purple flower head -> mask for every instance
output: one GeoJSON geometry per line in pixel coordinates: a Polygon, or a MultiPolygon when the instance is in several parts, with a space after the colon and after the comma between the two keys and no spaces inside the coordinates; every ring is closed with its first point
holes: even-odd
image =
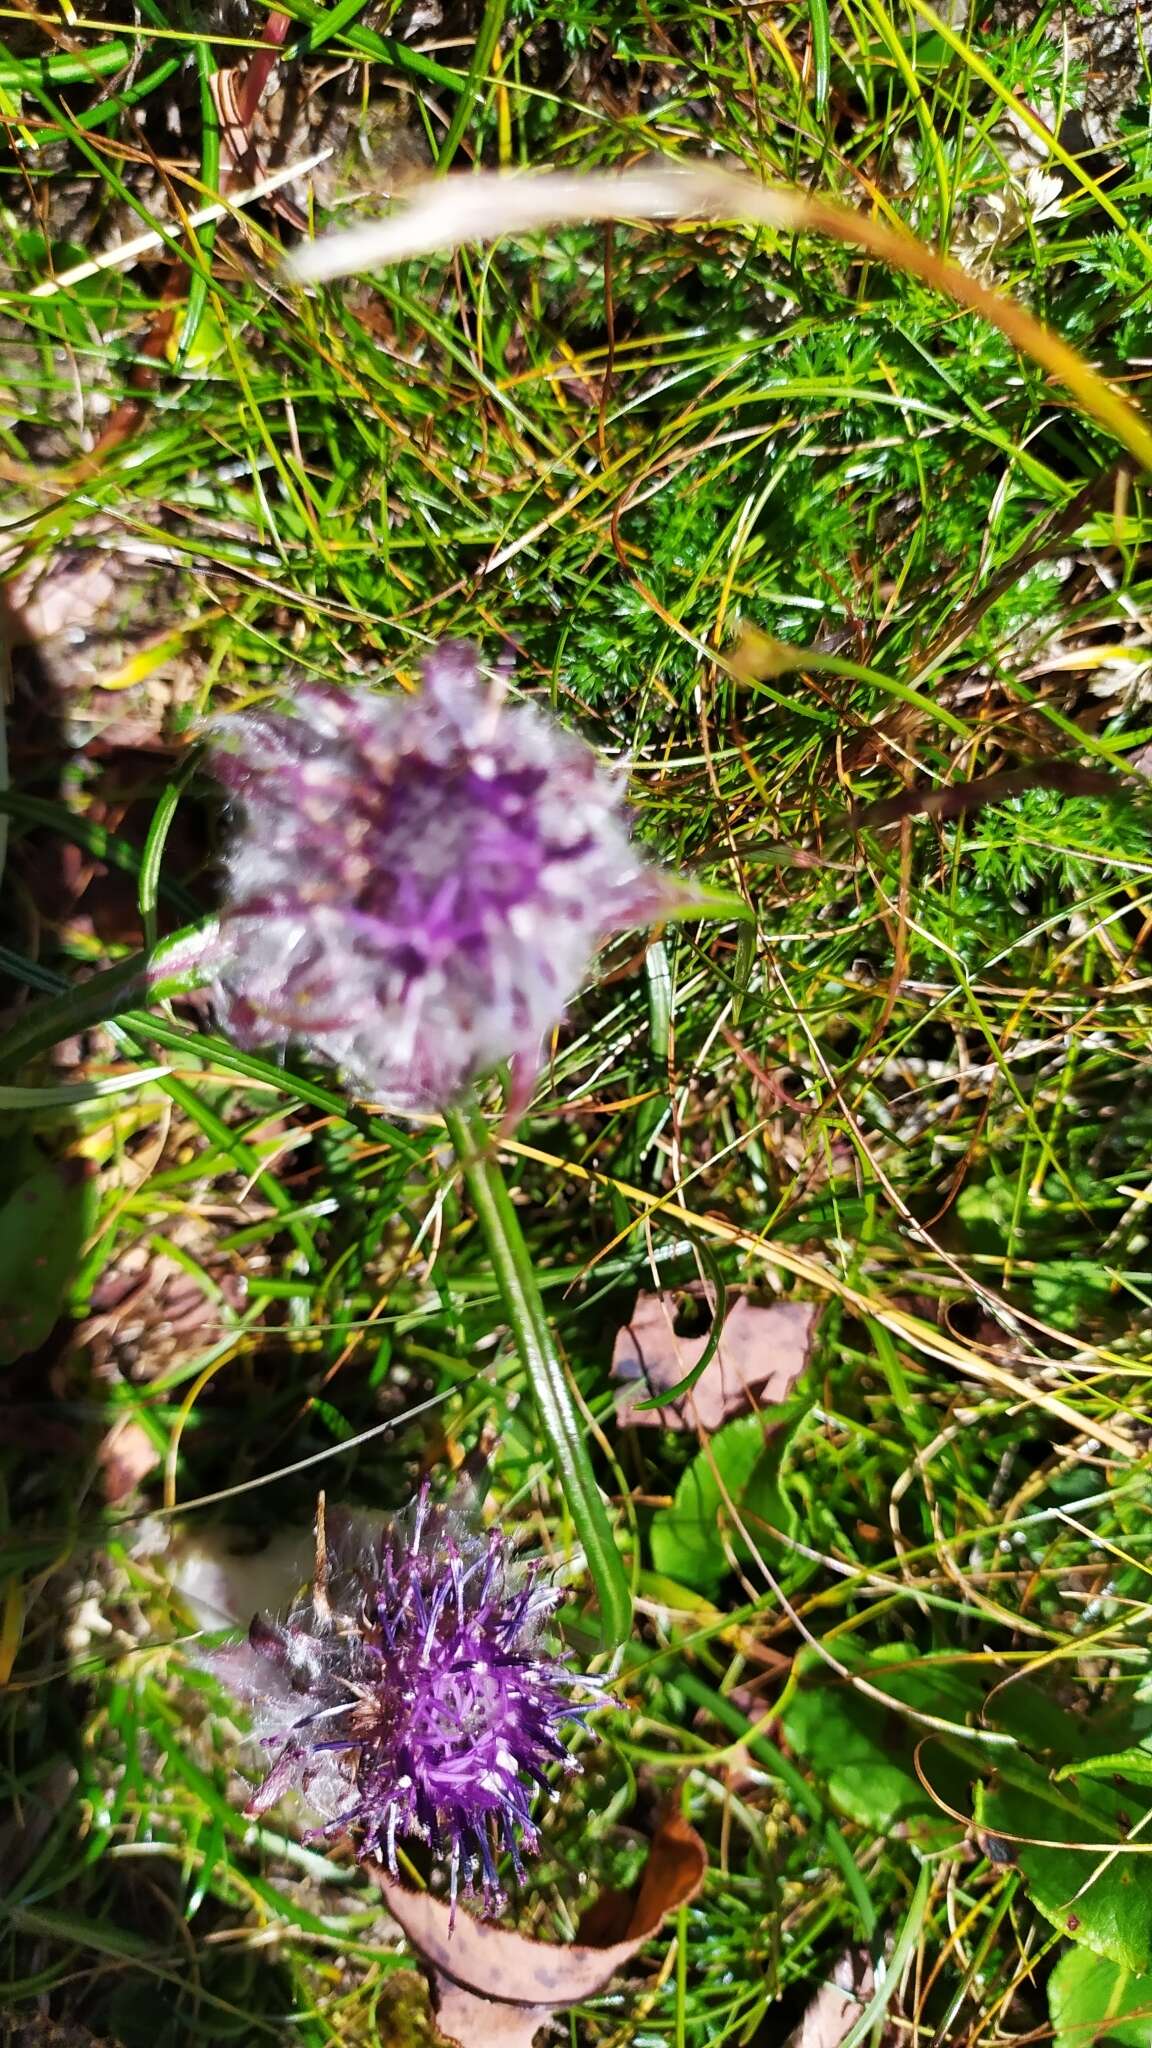
{"type": "Polygon", "coordinates": [[[271,1768],[245,1810],[259,1816],[295,1787],[319,1818],[310,1839],[350,1834],[360,1859],[382,1862],[396,1875],[396,1841],[415,1836],[447,1863],[451,1900],[480,1888],[486,1911],[497,1911],[504,1898],[495,1859],[505,1849],[522,1877],[521,1851],[536,1852],[539,1840],[530,1805],[535,1789],[549,1790],[548,1768],[578,1769],[559,1732],[604,1698],[604,1682],[575,1673],[541,1646],[541,1630],[562,1596],[541,1582],[536,1568],[516,1565],[498,1528],[482,1535],[450,1510],[430,1507],[427,1488],[371,1542],[328,1544],[322,1504],[317,1527],[317,1574],[310,1598],[281,1621],[255,1616],[246,1643],[215,1657],[215,1669],[253,1707],[256,1732],[272,1755],[271,1768]]]}
{"type": "Polygon", "coordinates": [[[684,886],[650,866],[631,844],[621,786],[588,746],[530,703],[505,704],[482,683],[473,647],[447,643],[428,658],[420,696],[303,687],[288,713],[249,713],[221,723],[212,758],[214,771],[240,804],[241,818],[230,852],[215,969],[220,1020],[243,1047],[299,1044],[340,1068],[353,1087],[400,1110],[434,1110],[503,1060],[513,1061],[520,1081],[535,1072],[543,1045],[606,936],[666,914],[685,899],[684,886]]]}

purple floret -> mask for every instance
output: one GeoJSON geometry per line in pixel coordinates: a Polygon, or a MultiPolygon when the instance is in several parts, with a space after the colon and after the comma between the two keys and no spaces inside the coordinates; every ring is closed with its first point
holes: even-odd
{"type": "Polygon", "coordinates": [[[447,1510],[430,1508],[426,1488],[414,1505],[349,1560],[319,1532],[317,1577],[310,1599],[281,1622],[255,1617],[246,1644],[216,1659],[217,1670],[253,1706],[257,1732],[272,1756],[271,1768],[245,1810],[259,1816],[295,1787],[320,1818],[311,1838],[350,1835],[360,1860],[376,1860],[397,1874],[396,1844],[405,1837],[420,1839],[447,1863],[450,1897],[480,1889],[486,1911],[498,1911],[504,1897],[495,1858],[506,1849],[520,1878],[522,1850],[533,1854],[540,1843],[530,1804],[536,1789],[549,1790],[549,1769],[578,1770],[560,1732],[604,1698],[604,1682],[574,1672],[540,1647],[541,1629],[562,1596],[512,1560],[500,1530],[481,1536],[447,1510]]]}
{"type": "Polygon", "coordinates": [[[530,703],[508,704],[483,684],[473,647],[449,642],[428,658],[419,696],[302,687],[290,713],[248,713],[220,723],[210,763],[239,806],[214,964],[220,1021],[242,1047],[285,1047],[291,1041],[338,1067],[354,1088],[399,1110],[430,1111],[448,1104],[472,1081],[507,1059],[528,1079],[604,938],[667,913],[686,897],[683,886],[648,864],[631,844],[621,786],[588,746],[530,703]]]}

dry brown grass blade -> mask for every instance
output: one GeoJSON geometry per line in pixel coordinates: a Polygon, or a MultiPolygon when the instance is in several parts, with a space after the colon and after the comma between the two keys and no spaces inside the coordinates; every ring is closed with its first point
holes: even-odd
{"type": "Polygon", "coordinates": [[[729,220],[796,234],[819,234],[856,248],[926,284],[984,318],[1071,394],[1081,408],[1114,435],[1143,468],[1152,469],[1152,431],[1132,404],[1113,388],[1074,350],[1010,296],[995,291],[909,233],[832,200],[791,187],[765,186],[751,176],[701,163],[685,165],[654,163],[621,173],[553,171],[529,175],[483,172],[424,182],[404,192],[404,209],[385,219],[323,237],[294,251],[286,260],[286,273],[299,282],[318,282],[481,241],[591,221],[729,220]]]}
{"type": "MultiPolygon", "coordinates": [[[[568,1176],[614,1190],[643,1214],[657,1213],[702,1235],[738,1248],[765,1263],[802,1281],[820,1295],[837,1298],[857,1313],[875,1321],[924,1356],[953,1367],[959,1374],[1008,1399],[1036,1408],[1072,1431],[1077,1441],[1089,1434],[1095,1442],[1128,1459],[1138,1454],[1139,1444],[1101,1418],[1084,1416],[1037,1380],[1028,1380],[882,1296],[871,1295],[819,1261],[704,1212],[692,1212],[672,1198],[654,1194],[612,1176],[600,1174],[560,1156],[508,1138],[500,1138],[501,1151],[541,1163],[568,1176]]],[[[1039,1331],[1046,1328],[1030,1318],[1028,1326],[1039,1331]]],[[[1053,1331],[1046,1333],[1069,1342],[1065,1334],[1053,1331]]]]}

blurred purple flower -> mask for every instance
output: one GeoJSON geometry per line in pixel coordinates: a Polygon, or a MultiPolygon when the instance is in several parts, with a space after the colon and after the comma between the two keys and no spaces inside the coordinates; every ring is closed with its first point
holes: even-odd
{"type": "Polygon", "coordinates": [[[255,1730],[274,1760],[245,1811],[258,1817],[294,1787],[320,1819],[310,1839],[350,1834],[360,1860],[377,1860],[397,1874],[396,1843],[407,1836],[423,1840],[447,1864],[450,1897],[480,1889],[486,1911],[498,1911],[504,1895],[494,1859],[504,1849],[522,1878],[521,1849],[534,1854],[540,1844],[530,1805],[535,1788],[549,1790],[548,1767],[579,1770],[559,1732],[604,1699],[604,1681],[573,1672],[541,1646],[541,1630],[562,1596],[540,1582],[537,1567],[516,1565],[499,1530],[482,1535],[449,1509],[430,1507],[426,1487],[406,1514],[393,1518],[376,1539],[351,1544],[351,1529],[330,1547],[321,1506],[317,1535],[317,1571],[311,1597],[280,1622],[256,1615],[246,1643],[214,1654],[210,1666],[253,1710],[255,1730]]]}
{"type": "Polygon", "coordinates": [[[606,936],[667,914],[687,899],[685,886],[648,864],[631,844],[622,787],[589,746],[530,703],[507,704],[482,684],[473,647],[450,642],[428,657],[420,696],[302,687],[289,713],[245,713],[218,726],[211,767],[240,805],[213,963],[220,1021],[245,1048],[296,1043],[338,1067],[354,1087],[401,1110],[435,1110],[504,1059],[514,1062],[516,1093],[535,1073],[544,1043],[606,936]]]}

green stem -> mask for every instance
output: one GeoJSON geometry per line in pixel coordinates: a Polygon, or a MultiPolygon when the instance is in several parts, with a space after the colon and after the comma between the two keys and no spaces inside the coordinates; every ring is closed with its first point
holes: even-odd
{"type": "Polygon", "coordinates": [[[824,1833],[826,1844],[841,1870],[858,1913],[864,1939],[870,1942],[875,1932],[876,1914],[868,1889],[845,1838],[825,1808],[820,1796],[797,1768],[764,1734],[751,1735],[748,1716],[727,1698],[703,1682],[691,1671],[683,1668],[677,1672],[675,1683],[692,1703],[700,1707],[742,1742],[751,1756],[786,1787],[794,1801],[824,1833]]]}
{"type": "Polygon", "coordinates": [[[488,0],[476,40],[468,74],[458,98],[447,133],[437,153],[437,173],[443,173],[450,167],[489,73],[505,17],[507,0],[488,0]]]}
{"type": "Polygon", "coordinates": [[[475,1110],[450,1109],[443,1115],[488,1249],[507,1318],[528,1377],[571,1515],[582,1543],[599,1600],[601,1638],[607,1648],[617,1648],[630,1634],[632,1603],[627,1579],[589,1458],[587,1447],[563,1368],[556,1351],[530,1257],[517,1214],[483,1122],[475,1110]]]}
{"type": "Polygon", "coordinates": [[[199,981],[198,955],[205,942],[206,927],[186,927],[149,950],[132,955],[76,984],[65,984],[59,976],[0,947],[0,970],[50,993],[45,1001],[34,1005],[0,1037],[0,1072],[13,1071],[75,1034],[117,1020],[132,1022],[125,998],[138,997],[150,1000],[182,992],[199,981]]]}
{"type": "MultiPolygon", "coordinates": [[[[71,986],[33,1006],[0,1038],[0,1071],[16,1071],[28,1061],[75,1034],[116,1018],[124,1008],[126,996],[143,993],[146,955],[136,953],[130,958],[95,974],[79,986],[71,986]]],[[[7,948],[0,951],[0,970],[9,967],[7,948]]]]}

